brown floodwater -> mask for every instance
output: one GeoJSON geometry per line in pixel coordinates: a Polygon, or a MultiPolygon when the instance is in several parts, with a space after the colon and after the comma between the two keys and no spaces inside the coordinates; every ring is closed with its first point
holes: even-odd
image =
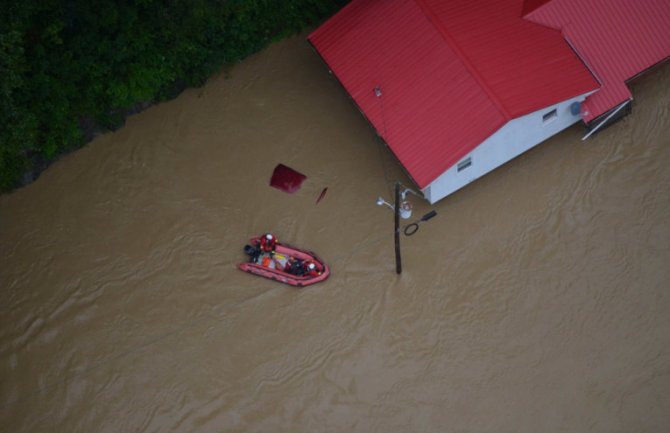
{"type": "Polygon", "coordinates": [[[403,274],[395,275],[392,211],[374,204],[379,195],[390,200],[394,180],[411,185],[401,169],[302,35],[277,44],[173,100],[131,117],[123,129],[104,135],[52,165],[35,183],[0,198],[0,432],[668,432],[670,419],[670,69],[667,64],[633,84],[634,114],[582,143],[583,128],[575,126],[434,206],[412,198],[417,217],[433,209],[439,213],[411,237],[402,237],[403,274]],[[325,282],[300,290],[238,271],[247,237],[269,230],[287,242],[317,251],[331,266],[332,276],[325,282]],[[275,167],[281,163],[307,176],[297,193],[288,194],[268,185],[275,167]]]}

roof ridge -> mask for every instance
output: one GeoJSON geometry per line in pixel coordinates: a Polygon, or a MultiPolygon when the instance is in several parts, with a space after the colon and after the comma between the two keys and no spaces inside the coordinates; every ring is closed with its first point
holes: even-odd
{"type": "Polygon", "coordinates": [[[421,10],[431,23],[437,30],[450,47],[455,51],[458,57],[488,96],[500,113],[509,121],[513,118],[504,106],[498,97],[489,86],[453,38],[440,22],[440,21],[430,7],[426,5],[425,0],[414,0],[421,10]]]}

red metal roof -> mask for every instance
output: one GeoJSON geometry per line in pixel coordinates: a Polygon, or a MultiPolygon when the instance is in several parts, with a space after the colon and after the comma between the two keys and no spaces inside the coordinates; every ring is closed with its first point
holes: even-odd
{"type": "Polygon", "coordinates": [[[546,3],[552,0],[525,0],[524,3],[522,13],[524,16],[529,13],[533,11],[546,3]]]}
{"type": "Polygon", "coordinates": [[[587,122],[633,97],[624,82],[670,56],[670,0],[551,0],[529,13],[526,18],[534,22],[561,30],[566,38],[602,84],[602,89],[587,98],[583,105],[582,116],[587,122]]]}
{"type": "Polygon", "coordinates": [[[524,0],[354,0],[310,35],[309,39],[420,188],[424,188],[509,120],[598,88],[598,84],[562,37],[559,31],[531,23],[521,18],[524,0]],[[374,95],[376,86],[381,92],[380,96],[374,95]]]}

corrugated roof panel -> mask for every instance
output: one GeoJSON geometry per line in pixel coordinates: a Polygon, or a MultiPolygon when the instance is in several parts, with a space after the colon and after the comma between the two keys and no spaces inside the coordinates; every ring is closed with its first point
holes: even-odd
{"type": "Polygon", "coordinates": [[[524,0],[421,0],[433,11],[441,25],[464,54],[476,72],[496,96],[512,119],[597,88],[597,83],[559,32],[523,20],[521,16],[524,0]]]}
{"type": "Polygon", "coordinates": [[[670,56],[670,0],[551,0],[527,15],[526,18],[534,22],[562,30],[565,37],[571,43],[587,65],[602,84],[602,88],[587,99],[583,105],[583,118],[587,122],[603,114],[632,97],[625,82],[648,68],[670,56]]]}
{"type": "Polygon", "coordinates": [[[522,16],[524,16],[529,13],[551,0],[525,0],[524,3],[522,11],[522,16]]]}
{"type": "Polygon", "coordinates": [[[354,1],[310,35],[309,39],[418,185],[423,188],[471,150],[473,142],[480,143],[505,122],[505,118],[464,65],[459,57],[444,40],[413,0],[387,0],[383,1],[354,1]],[[382,97],[375,96],[374,88],[380,86],[382,97]]]}

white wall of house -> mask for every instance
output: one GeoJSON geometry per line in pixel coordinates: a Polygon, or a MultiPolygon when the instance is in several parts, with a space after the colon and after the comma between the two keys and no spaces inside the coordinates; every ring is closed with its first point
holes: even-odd
{"type": "Polygon", "coordinates": [[[566,128],[581,120],[579,113],[573,114],[571,110],[571,105],[576,102],[581,102],[593,91],[510,121],[506,124],[453,166],[446,171],[422,191],[426,199],[432,204],[447,196],[533,147],[566,128]]]}

